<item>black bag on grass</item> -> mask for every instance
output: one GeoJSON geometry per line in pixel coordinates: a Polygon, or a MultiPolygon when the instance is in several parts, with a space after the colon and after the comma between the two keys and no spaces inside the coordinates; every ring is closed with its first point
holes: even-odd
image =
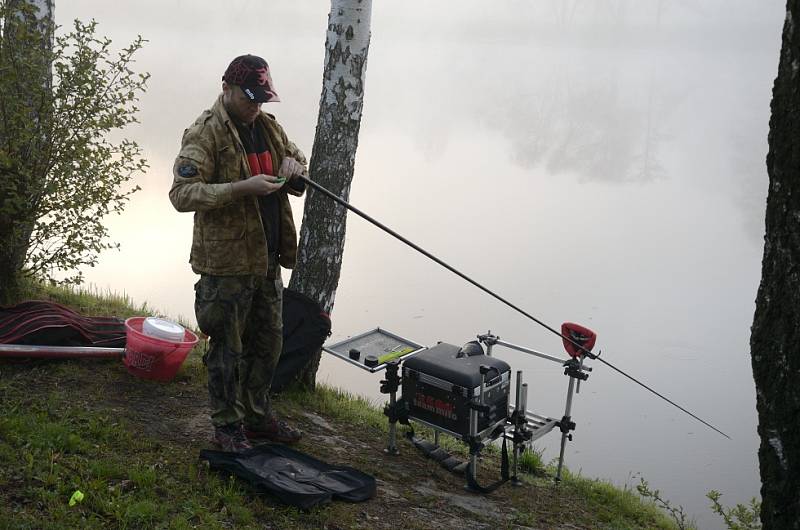
{"type": "Polygon", "coordinates": [[[200,458],[207,460],[212,469],[226,471],[233,474],[251,484],[259,493],[270,493],[286,504],[304,509],[308,509],[333,499],[351,502],[361,502],[373,497],[376,490],[375,478],[353,468],[342,466],[334,466],[282,445],[264,444],[240,453],[205,450],[200,451],[200,458]]]}
{"type": "Polygon", "coordinates": [[[331,322],[329,316],[323,312],[317,303],[309,297],[289,289],[283,289],[283,298],[282,317],[283,323],[283,345],[282,352],[274,372],[271,392],[279,392],[289,385],[306,366],[321,348],[331,329],[331,322]]]}

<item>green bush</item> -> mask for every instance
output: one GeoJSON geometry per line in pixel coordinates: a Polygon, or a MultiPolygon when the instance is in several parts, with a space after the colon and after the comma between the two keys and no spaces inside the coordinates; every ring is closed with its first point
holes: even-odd
{"type": "Polygon", "coordinates": [[[108,135],[136,122],[138,97],[145,91],[148,75],[132,71],[133,57],[145,41],[140,37],[116,54],[111,53],[111,40],[96,35],[97,22],[74,21],[72,30],[60,33],[51,19],[44,17],[29,0],[0,0],[0,132],[0,241],[4,242],[0,252],[0,303],[6,301],[16,288],[15,281],[21,273],[71,283],[80,283],[80,266],[96,264],[100,251],[118,246],[107,241],[108,231],[102,220],[108,213],[120,213],[137,186],[125,188],[132,177],[147,167],[137,143],[130,140],[110,141],[108,135]]]}

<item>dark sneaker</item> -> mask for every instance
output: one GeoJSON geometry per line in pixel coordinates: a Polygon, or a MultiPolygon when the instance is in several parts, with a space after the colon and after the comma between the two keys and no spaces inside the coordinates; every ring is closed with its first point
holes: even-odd
{"type": "Polygon", "coordinates": [[[298,442],[302,436],[301,431],[290,426],[286,422],[273,417],[272,419],[267,420],[258,427],[249,426],[244,428],[245,435],[251,440],[266,440],[279,443],[290,444],[298,442]]]}
{"type": "Polygon", "coordinates": [[[212,441],[215,445],[219,446],[222,451],[231,452],[240,452],[253,448],[246,437],[240,424],[234,424],[218,427],[216,427],[212,441]]]}

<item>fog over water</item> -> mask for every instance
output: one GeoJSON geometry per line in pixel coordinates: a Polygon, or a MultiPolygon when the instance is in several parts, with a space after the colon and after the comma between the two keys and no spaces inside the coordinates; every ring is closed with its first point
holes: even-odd
{"type": "MultiPolygon", "coordinates": [[[[755,402],[748,342],[760,272],[767,177],[765,163],[771,89],[777,68],[785,3],[774,0],[634,1],[522,0],[494,2],[374,2],[364,112],[350,202],[552,326],[571,320],[595,329],[604,358],[656,388],[733,436],[727,440],[598,363],[574,404],[575,438],[566,451],[569,468],[625,485],[636,472],[698,519],[701,528],[721,528],[703,496],[710,488],[722,491],[725,503],[745,502],[759,491],[755,402]]],[[[316,127],[328,2],[158,2],[147,0],[124,6],[92,0],[56,4],[58,23],[94,17],[119,47],[141,34],[149,41],[135,65],[153,76],[141,104],[141,125],[126,132],[140,143],[151,165],[128,209],[108,223],[122,250],[103,254],[99,267],[85,271],[88,283],[131,295],[170,315],[193,319],[193,276],[188,264],[192,218],[174,211],[166,197],[181,133],[219,94],[221,74],[233,56],[252,52],[268,59],[282,102],[264,106],[278,117],[292,139],[309,155],[316,127]]],[[[489,329],[510,342],[561,355],[559,339],[352,215],[333,317],[333,341],[380,326],[424,344],[442,341],[460,344],[489,329]]],[[[526,373],[531,409],[546,416],[562,416],[567,382],[558,365],[499,348],[495,354],[526,373]]],[[[379,400],[378,379],[326,355],[320,378],[379,400]]],[[[552,433],[542,441],[546,459],[557,457],[558,437],[552,433]]],[[[302,199],[293,203],[298,224],[302,214],[302,199]]]]}

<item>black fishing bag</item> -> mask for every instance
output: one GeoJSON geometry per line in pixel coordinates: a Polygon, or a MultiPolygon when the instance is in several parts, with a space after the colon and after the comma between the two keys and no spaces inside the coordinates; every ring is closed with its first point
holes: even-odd
{"type": "Polygon", "coordinates": [[[325,340],[329,336],[331,329],[331,322],[329,316],[321,310],[317,302],[302,294],[289,289],[284,289],[282,313],[283,321],[283,343],[282,352],[274,373],[271,392],[279,392],[289,385],[308,364],[320,350],[325,340]]]}
{"type": "Polygon", "coordinates": [[[213,469],[229,472],[251,484],[258,493],[270,493],[286,504],[300,508],[306,509],[335,500],[359,502],[372,498],[376,491],[376,483],[373,477],[351,467],[331,465],[300,452],[281,445],[264,444],[240,453],[206,450],[200,451],[200,458],[207,460],[213,469]]]}

